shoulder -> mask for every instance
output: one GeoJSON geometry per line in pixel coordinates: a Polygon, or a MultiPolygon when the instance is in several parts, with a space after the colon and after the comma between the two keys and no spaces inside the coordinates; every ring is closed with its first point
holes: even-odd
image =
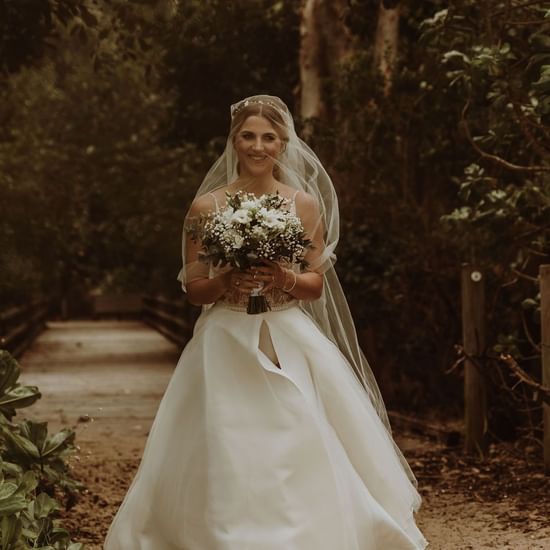
{"type": "Polygon", "coordinates": [[[190,207],[188,212],[188,216],[198,216],[203,213],[207,213],[210,212],[216,208],[216,202],[214,196],[210,192],[195,198],[190,207]]]}
{"type": "Polygon", "coordinates": [[[300,189],[296,194],[295,198],[296,208],[298,212],[302,212],[306,213],[313,212],[319,212],[319,203],[316,197],[300,189]]]}
{"type": "Polygon", "coordinates": [[[309,208],[313,208],[318,204],[317,200],[311,195],[302,190],[296,190],[296,188],[290,186],[279,182],[279,192],[283,197],[294,201],[297,207],[309,208]]]}

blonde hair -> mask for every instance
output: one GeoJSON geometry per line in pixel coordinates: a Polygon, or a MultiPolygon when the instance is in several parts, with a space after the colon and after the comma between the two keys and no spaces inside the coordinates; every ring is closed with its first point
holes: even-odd
{"type": "Polygon", "coordinates": [[[284,143],[288,142],[288,129],[283,116],[277,108],[271,105],[263,103],[249,103],[238,110],[232,118],[229,135],[233,141],[236,135],[249,116],[258,116],[266,119],[273,127],[279,137],[284,143]]]}

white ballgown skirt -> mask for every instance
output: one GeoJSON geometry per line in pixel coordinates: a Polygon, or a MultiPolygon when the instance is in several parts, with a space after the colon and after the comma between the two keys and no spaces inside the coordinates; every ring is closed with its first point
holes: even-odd
{"type": "Polygon", "coordinates": [[[415,523],[413,513],[420,505],[420,496],[402,468],[386,430],[339,349],[323,335],[298,305],[253,316],[218,304],[201,314],[163,397],[150,432],[139,469],[106,537],[105,550],[399,550],[422,549],[428,544],[415,523]]]}

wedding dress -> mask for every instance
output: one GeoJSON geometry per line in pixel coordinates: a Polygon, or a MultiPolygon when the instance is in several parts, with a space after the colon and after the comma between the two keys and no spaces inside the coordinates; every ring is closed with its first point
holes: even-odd
{"type": "MultiPolygon", "coordinates": [[[[316,157],[293,133],[292,119],[287,111],[286,129],[292,131],[284,158],[287,181],[295,188],[316,192],[322,206],[325,246],[316,248],[318,266],[325,265],[323,298],[312,302],[302,302],[274,287],[266,293],[272,310],[254,315],[246,313],[247,296],[230,290],[211,307],[204,308],[196,323],[193,336],[182,353],[153,422],[138,471],[108,533],[104,550],[417,550],[428,546],[413,517],[421,502],[412,473],[391,437],[383,404],[371,372],[356,342],[353,324],[334,271],[332,251],[337,241],[337,205],[331,182],[316,157]],[[290,182],[290,170],[297,176],[290,182]],[[358,371],[371,377],[355,376],[358,371]]],[[[210,171],[198,192],[203,194],[233,180],[236,163],[230,159],[232,144],[230,138],[225,152],[210,171]]],[[[274,102],[286,109],[280,99],[269,96],[255,96],[243,102],[274,102]]],[[[193,267],[184,265],[179,278],[185,286],[193,267]]],[[[212,265],[207,276],[217,275],[212,265]]]]}
{"type": "Polygon", "coordinates": [[[244,304],[221,301],[200,315],[192,337],[182,354],[153,423],[139,470],[113,523],[105,545],[106,550],[402,550],[424,548],[426,544],[413,519],[413,510],[419,505],[419,497],[400,466],[384,428],[350,369],[341,367],[345,359],[337,347],[322,334],[294,300],[284,301],[282,296],[271,296],[272,310],[258,315],[247,315],[244,304]]]}

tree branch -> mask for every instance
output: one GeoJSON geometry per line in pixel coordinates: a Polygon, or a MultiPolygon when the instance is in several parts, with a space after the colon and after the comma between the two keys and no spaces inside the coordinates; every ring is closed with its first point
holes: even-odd
{"type": "Polygon", "coordinates": [[[507,6],[506,8],[496,12],[491,15],[495,17],[499,16],[503,14],[508,14],[509,12],[524,8],[529,7],[533,5],[540,4],[540,0],[529,0],[529,1],[519,4],[512,6],[507,6]]]}
{"type": "Polygon", "coordinates": [[[466,137],[470,144],[481,157],[490,160],[503,167],[509,170],[519,172],[550,172],[550,166],[525,166],[513,164],[498,156],[483,151],[477,144],[472,137],[466,117],[466,114],[470,104],[470,99],[468,99],[462,111],[461,116],[460,125],[463,130],[466,137]]]}
{"type": "Polygon", "coordinates": [[[538,399],[550,405],[550,387],[543,386],[543,385],[535,380],[525,371],[517,363],[512,356],[505,354],[501,354],[498,360],[501,363],[507,366],[510,372],[533,391],[533,396],[537,401],[538,399]]]}

